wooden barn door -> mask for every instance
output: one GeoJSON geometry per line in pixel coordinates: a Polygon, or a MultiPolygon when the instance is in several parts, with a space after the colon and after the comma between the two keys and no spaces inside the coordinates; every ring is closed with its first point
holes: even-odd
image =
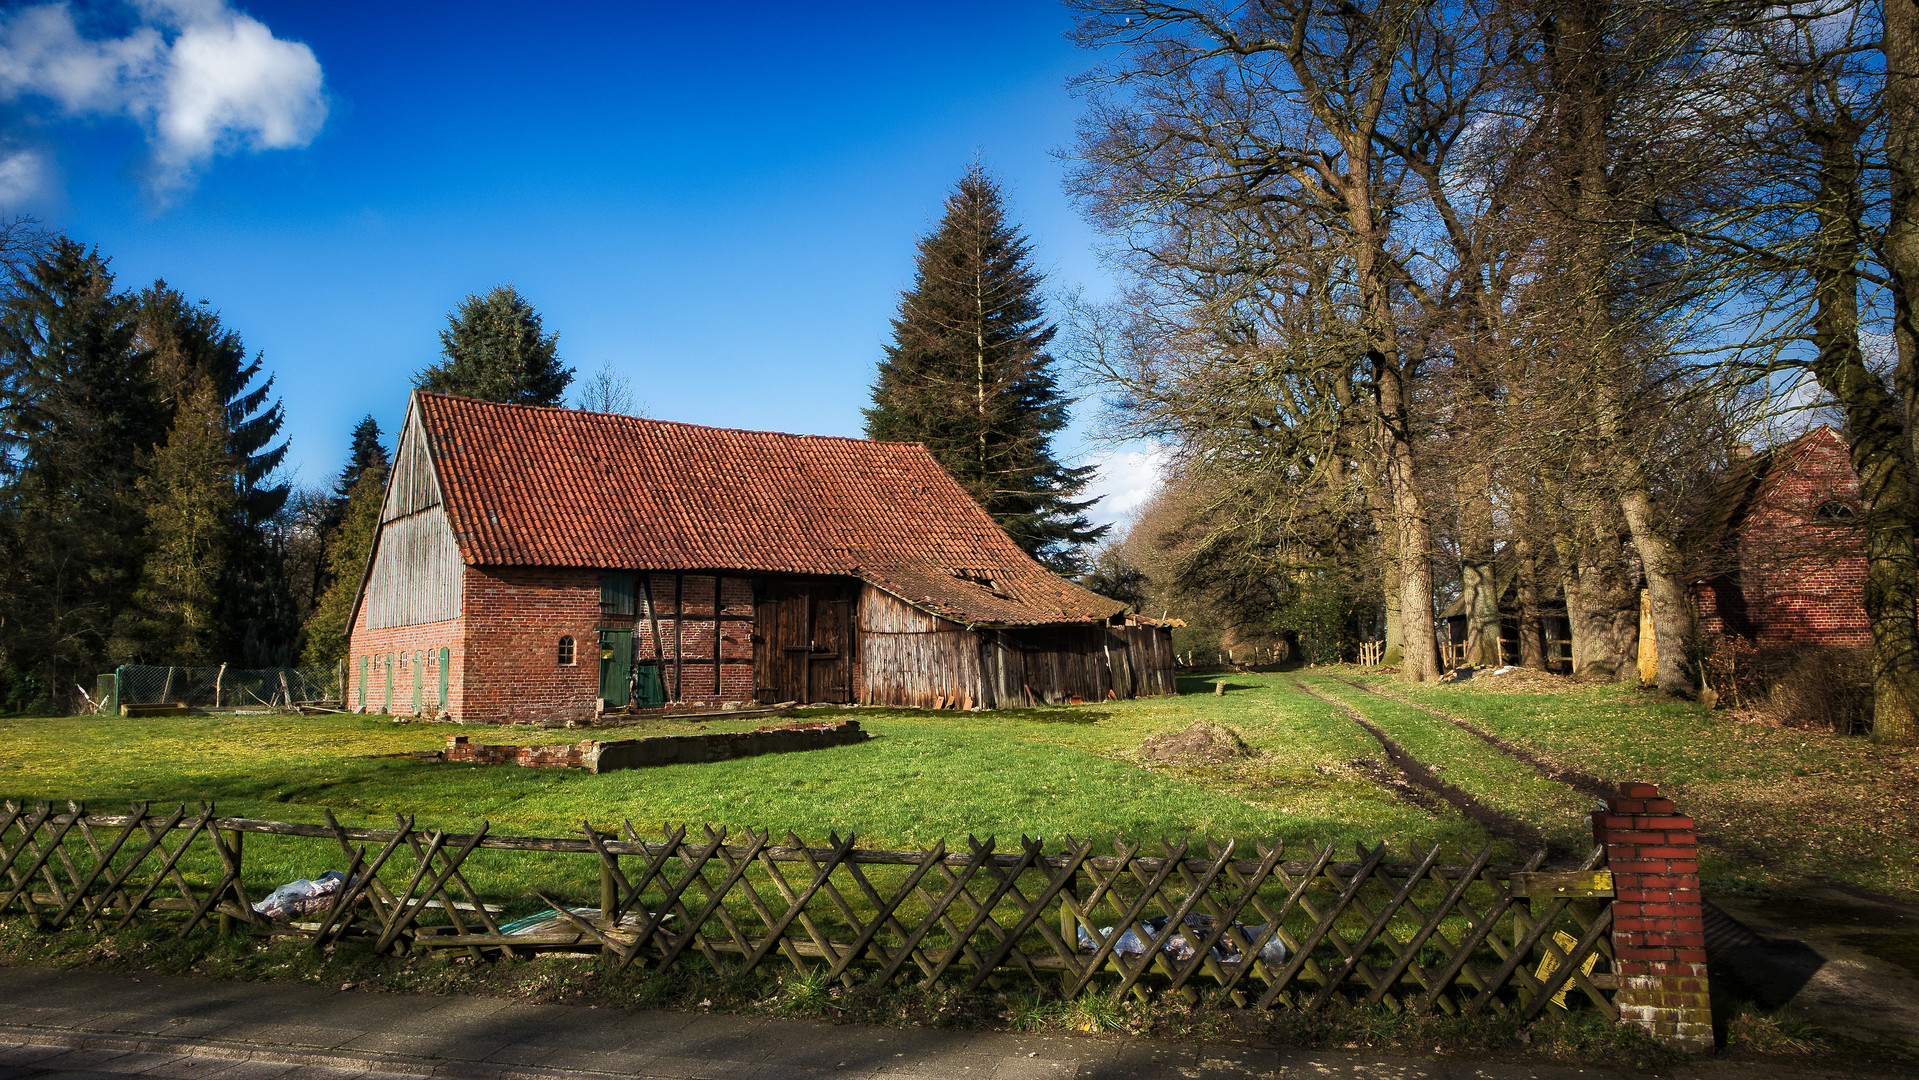
{"type": "Polygon", "coordinates": [[[755,606],[754,662],[757,698],[763,702],[848,703],[852,696],[852,615],[857,585],[830,580],[772,580],[765,585],[755,606]]]}

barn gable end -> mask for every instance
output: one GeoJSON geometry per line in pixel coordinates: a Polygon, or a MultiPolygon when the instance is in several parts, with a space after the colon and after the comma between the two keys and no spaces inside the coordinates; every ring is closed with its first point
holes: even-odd
{"type": "Polygon", "coordinates": [[[379,536],[364,595],[367,625],[378,629],[440,622],[460,615],[464,564],[445,512],[439,481],[417,407],[410,410],[397,447],[385,499],[379,536]]]}

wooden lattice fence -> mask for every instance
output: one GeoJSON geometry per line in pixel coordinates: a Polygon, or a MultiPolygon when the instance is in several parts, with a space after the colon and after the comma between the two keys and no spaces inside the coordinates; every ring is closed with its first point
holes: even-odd
{"type": "Polygon", "coordinates": [[[1518,866],[1491,865],[1492,848],[1446,863],[1437,847],[1394,862],[1383,844],[1344,862],[1330,845],[1288,860],[1285,845],[1166,841],[1154,846],[1116,840],[1107,855],[1071,838],[1049,850],[1035,839],[1003,852],[991,839],[916,851],[860,850],[849,835],[814,848],[764,832],[672,829],[655,839],[585,827],[577,838],[526,838],[422,829],[403,817],[391,828],[277,822],[216,816],[211,806],[157,813],[138,803],[125,815],[13,802],[0,806],[0,917],[17,914],[38,929],[123,927],[137,919],[172,919],[182,936],[212,917],[227,931],[300,935],[319,946],[353,936],[381,951],[457,948],[477,957],[544,950],[601,952],[616,966],[664,969],[698,955],[716,969],[749,971],[771,961],[847,983],[1052,984],[1067,996],[1171,993],[1266,1008],[1313,1009],[1338,1001],[1451,1013],[1495,1012],[1529,1018],[1549,1009],[1590,1008],[1616,1018],[1610,876],[1597,849],[1577,871],[1539,872],[1543,853],[1518,866]],[[250,903],[276,882],[259,880],[262,843],[248,835],[304,846],[297,858],[337,861],[349,883],[302,917],[267,920],[250,903]],[[487,877],[514,895],[483,895],[479,857],[487,877]],[[513,906],[536,912],[510,921],[513,906]]]}

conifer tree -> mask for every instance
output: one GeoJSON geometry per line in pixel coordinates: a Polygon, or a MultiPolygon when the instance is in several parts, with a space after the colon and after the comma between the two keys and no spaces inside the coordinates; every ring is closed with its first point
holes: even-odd
{"type": "MultiPolygon", "coordinates": [[[[347,461],[335,482],[328,497],[329,504],[321,518],[320,529],[323,543],[328,543],[343,521],[350,496],[359,479],[368,468],[376,466],[383,470],[389,465],[387,452],[381,441],[381,432],[373,416],[369,413],[357,423],[352,432],[347,461]]],[[[324,577],[328,572],[323,564],[319,571],[324,577]]]]}
{"type": "Polygon", "coordinates": [[[919,241],[915,282],[904,295],[865,415],[869,438],[921,442],[1022,548],[1066,573],[1079,567],[1078,548],[1103,536],[1107,527],[1093,527],[1081,512],[1096,500],[1074,500],[1094,475],[1091,467],[1067,467],[1053,456],[1052,439],[1068,423],[1068,402],[1059,389],[1046,348],[1057,329],[1044,319],[1041,275],[1032,267],[1028,242],[1008,220],[999,188],[976,162],[948,199],[940,226],[919,241]]]}
{"type": "Polygon", "coordinates": [[[342,523],[329,539],[327,547],[328,572],[332,579],[306,626],[306,640],[300,661],[306,664],[330,664],[346,657],[351,609],[366,569],[383,504],[388,467],[383,453],[363,468],[348,496],[342,523]]]}
{"type": "Polygon", "coordinates": [[[440,333],[444,362],[429,367],[416,375],[415,385],[422,389],[500,402],[554,407],[560,405],[575,372],[557,358],[557,333],[545,334],[542,320],[531,304],[510,285],[499,285],[484,296],[470,294],[448,318],[448,327],[440,333]]]}
{"type": "Polygon", "coordinates": [[[204,303],[192,303],[161,279],[139,294],[140,340],[152,353],[156,379],[163,397],[177,409],[203,376],[223,413],[225,451],[238,465],[239,512],[243,523],[256,527],[268,521],[285,505],[290,489],[286,483],[266,483],[287,453],[287,444],[274,445],[285,419],[281,403],[272,396],[273,377],[261,378],[265,363],[259,354],[249,357],[239,335],[223,325],[219,313],[204,303]]]}
{"type": "Polygon", "coordinates": [[[138,343],[133,299],[114,290],[108,259],[63,237],[20,275],[0,306],[0,460],[5,470],[0,506],[0,652],[12,707],[57,705],[76,698],[75,687],[105,669],[108,636],[134,590],[146,553],[145,520],[137,482],[165,431],[166,417],[151,375],[150,355],[138,343]]]}
{"type": "Polygon", "coordinates": [[[237,539],[234,526],[240,512],[239,467],[229,452],[225,411],[212,379],[201,373],[187,384],[165,444],[154,452],[151,469],[137,484],[144,498],[149,549],[140,582],[116,632],[113,651],[123,660],[208,665],[225,661],[223,586],[230,580],[237,539]]]}
{"type": "Polygon", "coordinates": [[[369,413],[357,423],[352,433],[348,459],[336,484],[336,492],[342,500],[347,499],[363,473],[370,467],[384,468],[389,464],[387,452],[381,441],[381,432],[373,416],[369,413]]]}
{"type": "Polygon", "coordinates": [[[260,356],[248,354],[238,334],[223,325],[218,312],[202,302],[194,303],[161,279],[138,294],[139,340],[151,353],[157,388],[173,417],[164,446],[155,453],[154,468],[172,470],[165,479],[157,475],[142,490],[159,501],[148,506],[150,542],[156,550],[175,550],[184,541],[177,531],[193,521],[191,532],[216,508],[225,526],[219,541],[181,567],[149,559],[136,608],[115,649],[124,659],[192,664],[192,657],[257,667],[289,663],[299,635],[298,606],[284,575],[281,531],[275,520],[289,498],[288,484],[268,482],[288,449],[278,438],[284,415],[260,356]],[[195,580],[195,571],[215,566],[214,607],[204,622],[185,618],[198,603],[177,592],[195,580]],[[181,501],[190,497],[203,500],[191,509],[181,501]],[[190,478],[180,470],[208,470],[190,478]],[[184,449],[173,452],[174,440],[184,440],[184,449]]]}

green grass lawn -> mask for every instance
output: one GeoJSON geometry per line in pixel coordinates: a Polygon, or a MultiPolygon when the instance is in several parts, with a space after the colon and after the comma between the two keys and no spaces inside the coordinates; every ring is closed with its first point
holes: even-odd
{"type": "Polygon", "coordinates": [[[752,727],[764,721],[697,726],[675,721],[602,732],[396,724],[378,717],[243,717],[0,719],[0,795],[76,800],[106,812],[139,797],[160,806],[210,799],[226,814],[314,822],[330,807],[347,823],[386,825],[402,811],[424,826],[463,831],[485,817],[497,833],[576,836],[583,820],[607,829],[628,818],[645,835],[666,822],[791,830],[812,844],[851,830],[862,847],[901,847],[997,836],[1004,849],[1022,836],[1151,839],[1185,837],[1283,839],[1291,846],[1387,841],[1398,851],[1429,842],[1475,848],[1491,839],[1482,827],[1449,811],[1429,811],[1377,785],[1355,761],[1385,759],[1377,743],[1337,707],[1297,690],[1295,678],[1357,709],[1445,779],[1569,848],[1583,844],[1590,801],[1424,712],[1355,689],[1326,675],[1371,681],[1595,776],[1657,782],[1727,845],[1711,854],[1708,876],[1721,888],[1787,887],[1813,876],[1888,892],[1919,893],[1919,753],[1742,723],[1683,704],[1661,704],[1622,686],[1567,685],[1557,693],[1496,693],[1491,683],[1463,688],[1409,687],[1352,669],[1228,676],[1236,690],[1215,697],[1210,680],[1186,679],[1184,697],[983,714],[848,709],[876,738],[860,745],[699,765],[680,765],[605,774],[423,763],[378,756],[438,748],[454,732],[482,741],[550,742],[752,727]],[[1181,729],[1201,717],[1233,726],[1259,755],[1228,766],[1146,766],[1133,753],[1145,737],[1181,729]]]}

